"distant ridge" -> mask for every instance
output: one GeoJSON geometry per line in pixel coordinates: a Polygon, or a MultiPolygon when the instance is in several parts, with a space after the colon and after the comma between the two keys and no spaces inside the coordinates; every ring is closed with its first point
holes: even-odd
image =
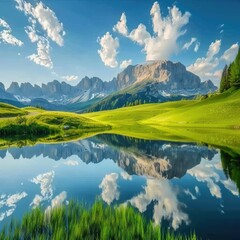
{"type": "Polygon", "coordinates": [[[178,100],[183,98],[191,98],[198,94],[206,94],[214,91],[218,88],[209,80],[202,83],[198,76],[186,70],[185,66],[179,62],[174,63],[170,61],[153,61],[142,64],[139,64],[134,66],[130,65],[109,82],[104,81],[97,77],[84,77],[75,87],[65,82],[60,82],[56,80],[40,86],[35,84],[33,85],[29,82],[19,84],[13,81],[7,90],[4,85],[0,82],[0,98],[15,101],[26,105],[39,106],[51,110],[65,110],[76,111],[85,109],[90,107],[90,110],[95,111],[116,108],[131,105],[152,102],[160,102],[178,100]]]}

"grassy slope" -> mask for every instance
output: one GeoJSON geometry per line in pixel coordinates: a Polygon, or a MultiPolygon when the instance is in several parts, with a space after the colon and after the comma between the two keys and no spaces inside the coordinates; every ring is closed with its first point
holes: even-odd
{"type": "Polygon", "coordinates": [[[222,94],[216,95],[204,100],[195,100],[171,102],[159,104],[149,104],[107,111],[85,114],[84,116],[104,122],[106,124],[110,124],[114,127],[110,132],[124,135],[149,139],[161,139],[183,141],[196,141],[218,146],[231,148],[240,153],[240,96],[240,90],[236,91],[230,90],[222,94]]]}
{"type": "MultiPolygon", "coordinates": [[[[27,114],[28,123],[34,121],[41,125],[47,126],[51,128],[59,131],[59,134],[42,139],[41,141],[62,141],[85,137],[89,135],[93,135],[98,132],[105,131],[110,124],[113,128],[107,132],[112,133],[135,137],[154,140],[155,139],[178,141],[193,141],[232,149],[234,151],[240,153],[240,90],[234,90],[230,90],[222,94],[215,95],[204,100],[189,100],[156,104],[148,104],[132,107],[128,107],[114,110],[91,113],[80,115],[71,113],[59,112],[49,112],[34,108],[19,109],[5,104],[1,104],[0,113],[7,115],[8,114],[27,114]],[[68,126],[67,130],[64,126],[68,126]]],[[[4,124],[9,125],[9,119],[0,119],[0,129],[4,124]]]]}
{"type": "Polygon", "coordinates": [[[10,145],[21,144],[25,145],[28,144],[33,144],[37,142],[57,142],[83,138],[89,136],[96,134],[97,132],[104,131],[110,127],[96,120],[90,119],[85,117],[78,114],[63,112],[52,112],[43,110],[38,108],[28,107],[23,109],[19,109],[10,105],[2,104],[1,103],[0,114],[4,114],[4,118],[0,118],[0,131],[2,139],[0,139],[0,147],[5,147],[10,145]],[[26,117],[26,123],[19,124],[18,119],[20,114],[26,117]],[[21,139],[27,138],[29,138],[29,141],[22,142],[21,139]],[[24,138],[23,135],[26,135],[24,138]]]}
{"type": "Polygon", "coordinates": [[[12,117],[17,116],[19,115],[23,115],[27,113],[23,110],[6,103],[0,103],[0,120],[1,118],[12,117]]]}

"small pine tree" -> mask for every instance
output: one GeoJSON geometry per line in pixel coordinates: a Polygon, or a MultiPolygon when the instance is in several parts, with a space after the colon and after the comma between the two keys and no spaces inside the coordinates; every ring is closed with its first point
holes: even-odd
{"type": "Polygon", "coordinates": [[[229,74],[228,73],[229,69],[227,65],[226,65],[223,70],[220,83],[220,93],[224,92],[225,91],[230,88],[229,74]]]}

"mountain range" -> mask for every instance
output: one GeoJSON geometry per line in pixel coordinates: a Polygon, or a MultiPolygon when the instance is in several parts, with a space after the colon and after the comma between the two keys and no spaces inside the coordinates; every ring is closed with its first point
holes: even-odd
{"type": "Polygon", "coordinates": [[[60,82],[55,80],[46,84],[38,85],[32,85],[30,82],[18,84],[17,82],[12,82],[6,90],[4,85],[0,82],[0,99],[11,101],[12,105],[15,102],[19,107],[19,102],[26,105],[39,106],[51,110],[60,110],[79,111],[82,109],[88,109],[95,111],[115,108],[143,103],[158,102],[177,100],[184,98],[191,98],[199,94],[203,95],[216,90],[218,88],[209,80],[204,82],[196,75],[186,70],[185,66],[179,62],[175,63],[168,61],[155,61],[144,64],[139,64],[134,66],[130,65],[109,82],[104,81],[96,77],[90,78],[84,77],[75,87],[65,82],[60,82]]]}

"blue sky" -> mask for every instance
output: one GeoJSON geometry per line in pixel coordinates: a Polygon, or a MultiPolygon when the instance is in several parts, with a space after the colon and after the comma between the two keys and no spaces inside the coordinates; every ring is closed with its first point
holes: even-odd
{"type": "Polygon", "coordinates": [[[34,84],[46,83],[55,79],[62,80],[75,84],[84,76],[97,76],[106,81],[110,80],[129,64],[143,63],[149,60],[155,60],[164,59],[181,62],[191,71],[199,75],[203,80],[212,79],[217,85],[223,66],[233,60],[238,49],[238,42],[240,38],[240,17],[239,13],[240,1],[236,0],[221,1],[215,0],[181,0],[177,1],[163,0],[156,1],[146,0],[94,0],[90,1],[84,0],[0,0],[0,81],[8,86],[12,81],[23,82],[30,82],[34,84]]]}

